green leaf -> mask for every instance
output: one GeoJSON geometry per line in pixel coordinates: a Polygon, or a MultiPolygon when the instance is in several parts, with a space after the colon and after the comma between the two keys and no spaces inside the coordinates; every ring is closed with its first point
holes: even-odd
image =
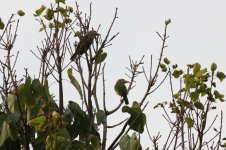
{"type": "MultiPolygon", "coordinates": [[[[80,37],[81,36],[81,32],[80,31],[76,31],[74,34],[74,37],[80,37]]],[[[77,44],[75,43],[76,48],[77,46],[77,44]]]]}
{"type": "Polygon", "coordinates": [[[166,72],[167,70],[167,69],[166,65],[161,63],[159,67],[160,67],[162,72],[166,72]]]}
{"type": "Polygon", "coordinates": [[[135,101],[135,103],[134,101],[132,107],[125,106],[122,108],[122,112],[126,112],[130,114],[130,119],[129,117],[128,124],[132,127],[130,128],[140,133],[143,133],[145,124],[146,124],[146,116],[142,111],[139,104],[135,101]]]}
{"type": "Polygon", "coordinates": [[[193,127],[194,123],[194,120],[192,118],[188,117],[186,117],[185,120],[187,124],[188,128],[189,128],[193,127]]]}
{"type": "Polygon", "coordinates": [[[159,67],[162,69],[166,68],[166,65],[161,63],[159,67]]]}
{"type": "Polygon", "coordinates": [[[89,138],[90,143],[95,150],[98,150],[99,148],[100,140],[95,136],[91,134],[90,133],[89,138]]]}
{"type": "Polygon", "coordinates": [[[5,25],[4,24],[1,18],[0,19],[0,30],[3,30],[5,25]]]}
{"type": "Polygon", "coordinates": [[[216,63],[212,63],[211,66],[211,71],[214,72],[217,68],[217,64],[216,63]]]}
{"type": "Polygon", "coordinates": [[[101,63],[106,59],[107,55],[108,54],[104,52],[104,53],[101,54],[96,57],[95,62],[97,64],[101,63]]]}
{"type": "Polygon", "coordinates": [[[174,98],[178,99],[180,97],[180,93],[177,93],[173,95],[173,99],[174,98]]]}
{"type": "Polygon", "coordinates": [[[171,66],[173,67],[171,68],[175,69],[179,66],[176,64],[175,64],[171,66]]]}
{"type": "MultiPolygon", "coordinates": [[[[89,133],[93,131],[93,126],[94,126],[92,121],[90,119],[80,107],[78,104],[72,101],[69,101],[69,103],[68,107],[72,114],[74,118],[73,117],[74,122],[73,120],[73,127],[71,127],[76,129],[77,130],[72,130],[71,128],[71,130],[75,132],[72,134],[71,132],[71,136],[74,137],[75,135],[75,137],[79,134],[91,134],[89,133]]],[[[69,132],[70,134],[70,129],[69,128],[69,132]]],[[[93,134],[95,134],[94,132],[93,134]]]]}
{"type": "Polygon", "coordinates": [[[103,124],[104,124],[104,123],[106,120],[106,116],[103,110],[99,110],[96,114],[97,122],[98,125],[103,124]]]}
{"type": "Polygon", "coordinates": [[[183,74],[183,71],[181,70],[174,70],[173,74],[172,75],[176,78],[181,77],[179,76],[183,74]]]}
{"type": "Polygon", "coordinates": [[[56,3],[65,3],[66,0],[55,0],[56,3]]]}
{"type": "Polygon", "coordinates": [[[170,24],[171,23],[171,19],[167,19],[169,20],[165,20],[165,24],[166,26],[170,24]]]}
{"type": "Polygon", "coordinates": [[[38,125],[46,122],[46,117],[44,115],[40,115],[42,116],[39,116],[33,119],[28,121],[28,123],[31,127],[35,127],[38,126],[38,125]]]}
{"type": "Polygon", "coordinates": [[[73,23],[71,22],[73,21],[69,18],[67,18],[63,21],[67,24],[73,23]]]}
{"type": "Polygon", "coordinates": [[[24,16],[25,14],[23,10],[18,10],[17,13],[19,16],[24,16]]]}
{"type": "Polygon", "coordinates": [[[222,82],[225,78],[225,74],[222,72],[217,72],[216,76],[217,76],[218,79],[222,82]]]}
{"type": "Polygon", "coordinates": [[[170,64],[170,60],[169,62],[168,58],[165,57],[163,60],[164,60],[164,64],[165,62],[168,66],[170,64]]]}
{"type": "Polygon", "coordinates": [[[197,109],[204,110],[204,105],[200,102],[195,102],[194,105],[197,109]]]}
{"type": "Polygon", "coordinates": [[[180,111],[179,107],[172,107],[171,113],[179,113],[180,111]]]}
{"type": "Polygon", "coordinates": [[[36,17],[41,15],[46,8],[45,4],[44,6],[43,4],[37,11],[36,9],[34,16],[36,17]]]}
{"type": "Polygon", "coordinates": [[[70,6],[68,6],[67,10],[71,13],[73,13],[73,8],[70,6]]]}
{"type": "Polygon", "coordinates": [[[202,76],[207,72],[207,68],[200,70],[194,75],[198,78],[202,76]]]}
{"type": "Polygon", "coordinates": [[[81,116],[85,116],[84,110],[83,112],[82,110],[78,104],[72,101],[69,101],[69,103],[68,107],[74,116],[77,116],[78,112],[81,116]]]}
{"type": "Polygon", "coordinates": [[[199,63],[195,63],[193,67],[193,73],[195,76],[198,72],[199,70],[200,72],[201,66],[199,63]]]}
{"type": "Polygon", "coordinates": [[[68,10],[62,7],[57,7],[56,10],[56,12],[60,12],[62,16],[67,17],[68,17],[68,10]]]}
{"type": "Polygon", "coordinates": [[[121,150],[137,150],[142,149],[140,144],[139,143],[138,139],[136,135],[136,133],[133,133],[131,137],[129,135],[125,135],[121,138],[119,142],[119,146],[121,150]]]}
{"type": "Polygon", "coordinates": [[[46,15],[44,15],[45,18],[50,21],[51,20],[52,20],[54,15],[54,11],[51,9],[47,9],[46,11],[46,15]]]}
{"type": "Polygon", "coordinates": [[[79,83],[75,78],[73,75],[72,70],[70,67],[67,71],[68,75],[69,78],[72,84],[77,90],[80,95],[81,99],[83,99],[83,96],[80,84],[79,83]]]}
{"type": "Polygon", "coordinates": [[[224,99],[224,97],[225,96],[218,91],[216,89],[214,92],[215,99],[219,99],[220,101],[224,101],[223,97],[224,99]]]}

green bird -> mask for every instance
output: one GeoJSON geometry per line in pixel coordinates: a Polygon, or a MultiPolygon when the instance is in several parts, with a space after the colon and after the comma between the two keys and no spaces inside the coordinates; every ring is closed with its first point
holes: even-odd
{"type": "Polygon", "coordinates": [[[100,35],[100,34],[93,30],[90,31],[85,34],[85,35],[80,37],[80,41],[77,46],[75,53],[71,56],[70,60],[72,61],[76,59],[76,57],[81,55],[87,52],[88,50],[91,46],[93,42],[95,37],[99,35],[100,35]]]}
{"type": "Polygon", "coordinates": [[[123,101],[124,101],[127,106],[129,103],[127,96],[127,89],[125,85],[125,84],[129,82],[123,79],[119,79],[116,83],[114,87],[114,88],[116,92],[119,96],[123,97],[123,101]]]}

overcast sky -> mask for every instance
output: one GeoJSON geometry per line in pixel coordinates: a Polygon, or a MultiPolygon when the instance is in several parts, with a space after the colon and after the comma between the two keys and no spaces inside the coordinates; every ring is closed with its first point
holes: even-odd
{"type": "MultiPolygon", "coordinates": [[[[89,3],[92,2],[93,6],[93,24],[96,28],[98,24],[102,24],[101,34],[105,35],[113,17],[115,8],[118,7],[118,17],[112,31],[112,34],[120,32],[119,36],[113,41],[112,46],[107,49],[108,56],[106,70],[106,83],[110,88],[109,97],[115,96],[113,88],[114,84],[117,79],[122,77],[127,78],[124,74],[126,71],[125,67],[129,65],[128,56],[130,55],[133,59],[138,60],[145,54],[145,63],[149,65],[150,55],[153,55],[155,61],[157,61],[161,45],[161,41],[155,31],[162,33],[164,28],[164,20],[170,18],[172,21],[168,29],[169,40],[167,42],[168,47],[165,51],[164,56],[166,56],[174,63],[176,63],[184,69],[188,63],[200,62],[204,67],[209,67],[212,62],[218,63],[218,68],[226,73],[226,8],[226,0],[191,0],[187,1],[177,0],[144,0],[140,1],[122,0],[97,0],[89,1],[79,0],[81,10],[88,13],[89,3]]],[[[37,73],[37,69],[33,63],[35,58],[29,50],[36,50],[36,46],[40,43],[43,35],[38,32],[40,26],[33,16],[33,12],[43,4],[47,4],[46,0],[32,1],[22,0],[18,1],[12,0],[1,0],[0,11],[0,16],[5,22],[10,16],[10,15],[20,9],[24,10],[27,15],[20,19],[19,35],[16,44],[16,48],[22,52],[18,64],[18,69],[23,72],[23,68],[28,67],[31,74],[37,73]]],[[[158,90],[158,92],[148,98],[150,102],[146,111],[148,115],[148,125],[155,135],[159,130],[159,119],[161,115],[158,110],[153,110],[153,106],[160,101],[166,100],[169,95],[167,91],[168,83],[158,90]]],[[[145,89],[143,82],[144,77],[140,77],[138,81],[137,89],[145,89]]],[[[134,94],[129,95],[129,99],[138,100],[142,95],[143,91],[139,91],[140,95],[134,94]]],[[[222,92],[226,94],[226,82],[223,82],[221,86],[222,92]]],[[[144,148],[152,144],[147,140],[144,148]]],[[[226,108],[225,102],[220,108],[226,108]]],[[[75,0],[68,0],[73,4],[75,0]]],[[[114,104],[114,102],[109,102],[109,104],[114,104]]]]}

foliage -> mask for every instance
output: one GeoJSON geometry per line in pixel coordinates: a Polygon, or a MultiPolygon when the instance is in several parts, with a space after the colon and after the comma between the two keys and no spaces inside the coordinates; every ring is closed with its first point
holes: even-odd
{"type": "MultiPolygon", "coordinates": [[[[176,64],[171,66],[171,62],[167,57],[163,58],[164,49],[167,47],[166,42],[168,38],[167,29],[171,22],[171,19],[166,20],[164,32],[162,35],[157,32],[162,42],[156,69],[154,71],[151,56],[150,70],[145,69],[143,60],[144,56],[138,61],[134,61],[129,57],[130,66],[126,68],[130,73],[126,73],[130,82],[127,88],[127,95],[131,92],[135,86],[136,80],[140,74],[144,74],[146,90],[139,101],[131,101],[132,106],[123,106],[122,98],[118,101],[118,105],[112,110],[107,109],[105,94],[105,76],[104,72],[107,55],[107,49],[118,33],[112,35],[111,31],[115,21],[118,17],[116,8],[114,16],[106,35],[99,34],[100,28],[92,27],[92,8],[90,4],[90,14],[84,14],[79,10],[79,6],[76,2],[75,7],[67,5],[66,0],[56,0],[49,6],[42,5],[34,12],[34,16],[40,24],[39,31],[45,33],[45,37],[42,42],[42,46],[37,46],[38,52],[30,51],[37,57],[40,62],[40,71],[36,78],[29,76],[28,69],[25,69],[25,74],[20,78],[16,73],[16,63],[19,56],[15,51],[14,47],[19,27],[19,18],[16,22],[16,17],[21,17],[26,14],[22,10],[18,10],[17,13],[13,14],[6,23],[0,18],[0,44],[4,56],[0,63],[1,77],[3,82],[0,86],[0,91],[2,102],[0,106],[0,149],[29,149],[50,150],[61,149],[68,150],[77,149],[81,150],[114,149],[118,148],[123,149],[138,150],[142,149],[140,138],[144,132],[149,132],[147,126],[147,118],[144,111],[148,103],[147,100],[148,96],[157,90],[167,78],[169,78],[172,92],[172,100],[167,102],[159,103],[154,108],[160,107],[163,108],[169,125],[171,130],[168,138],[163,146],[159,145],[160,134],[150,138],[156,150],[160,147],[163,149],[173,148],[186,149],[201,149],[210,143],[203,140],[205,133],[213,126],[215,119],[213,120],[211,125],[207,128],[207,121],[210,112],[216,109],[215,103],[224,101],[224,96],[221,92],[217,90],[217,78],[221,83],[225,78],[225,74],[217,69],[217,65],[213,62],[209,70],[203,67],[199,63],[189,64],[186,72],[179,68],[176,64]],[[88,41],[91,46],[85,51],[77,56],[75,60],[70,60],[68,56],[72,56],[78,49],[79,42],[91,31],[98,32],[98,36],[93,37],[88,41]],[[68,93],[63,87],[66,78],[75,88],[75,93],[78,93],[81,101],[67,100],[69,104],[65,108],[65,99],[64,95],[68,93]],[[114,125],[110,125],[108,121],[111,115],[115,115],[120,109],[128,118],[114,125]],[[107,139],[109,139],[108,131],[114,128],[120,129],[118,134],[107,144],[107,139]],[[50,78],[56,82],[59,90],[53,94],[49,85],[50,78]],[[180,81],[180,89],[174,92],[173,83],[173,78],[180,81]],[[98,93],[101,78],[102,76],[102,94],[98,93]],[[165,75],[163,79],[159,79],[160,69],[165,75]],[[170,116],[165,108],[167,104],[171,112],[170,116]],[[188,131],[189,138],[187,140],[183,134],[188,131]],[[67,68],[67,77],[64,78],[64,73],[67,68]],[[197,134],[197,138],[191,137],[197,134]],[[130,135],[132,129],[134,133],[130,135]],[[71,63],[71,67],[67,66],[71,63]]],[[[220,146],[225,147],[226,144],[221,142],[222,124],[222,115],[219,129],[213,128],[216,133],[213,139],[218,138],[214,146],[218,149],[220,146]]]]}

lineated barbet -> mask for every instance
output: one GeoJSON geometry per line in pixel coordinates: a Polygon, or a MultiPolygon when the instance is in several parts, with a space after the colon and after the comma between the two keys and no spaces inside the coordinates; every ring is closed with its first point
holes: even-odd
{"type": "Polygon", "coordinates": [[[125,85],[125,84],[129,82],[123,79],[119,79],[116,83],[114,87],[114,88],[116,92],[119,96],[123,97],[123,100],[127,106],[129,103],[127,96],[128,92],[127,93],[127,89],[125,85]]]}
{"type": "Polygon", "coordinates": [[[80,40],[76,48],[75,53],[71,56],[70,60],[72,61],[76,59],[78,55],[79,56],[80,56],[85,53],[86,53],[91,46],[96,36],[100,35],[100,34],[93,30],[90,31],[85,34],[85,35],[80,37],[80,40]]]}

